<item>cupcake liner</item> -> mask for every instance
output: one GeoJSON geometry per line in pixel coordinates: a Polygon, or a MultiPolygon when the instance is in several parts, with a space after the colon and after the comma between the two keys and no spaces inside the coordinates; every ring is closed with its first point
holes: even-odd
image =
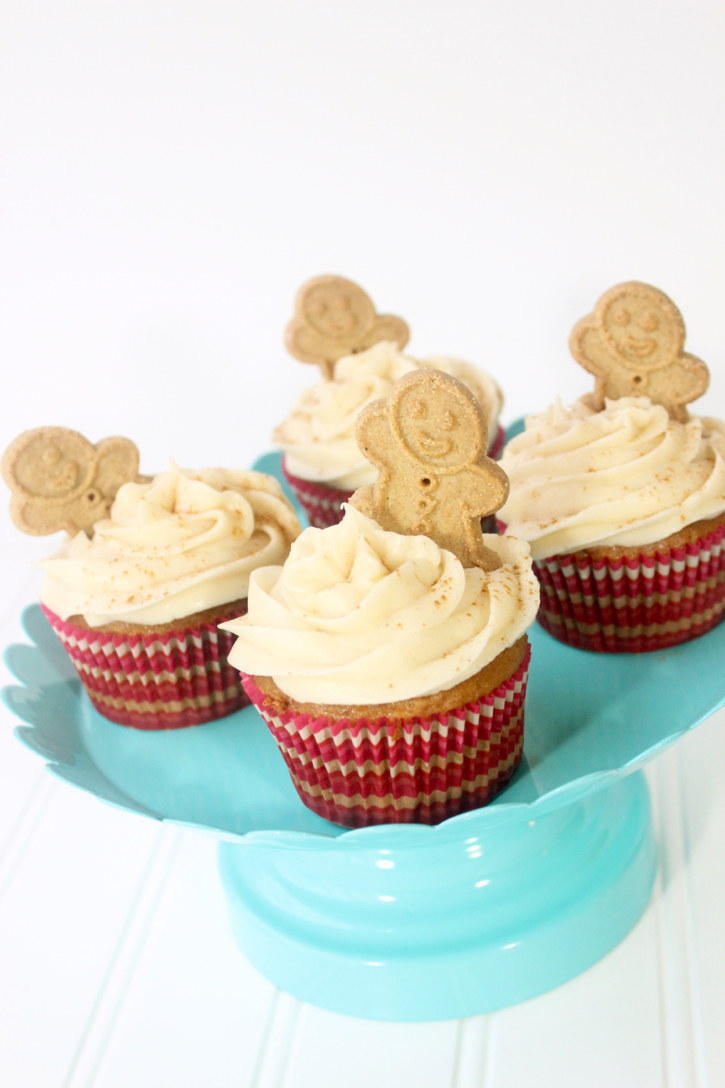
{"type": "Polygon", "coordinates": [[[721,525],[697,540],[682,547],[658,550],[654,556],[641,554],[636,558],[594,558],[585,551],[564,555],[557,555],[532,564],[542,586],[539,623],[555,638],[572,646],[599,652],[643,652],[664,649],[692,639],[708,631],[723,619],[725,600],[725,525],[721,525]]]}
{"type": "Polygon", "coordinates": [[[530,656],[530,648],[516,672],[493,692],[448,713],[410,719],[317,719],[289,710],[280,716],[273,716],[265,706],[265,698],[251,676],[241,676],[246,691],[271,730],[302,802],[318,815],[346,827],[355,828],[377,824],[418,822],[432,824],[489,803],[514,774],[523,753],[524,703],[530,656]]]}
{"type": "MultiPolygon", "coordinates": [[[[282,471],[297,500],[304,510],[311,525],[318,528],[325,528],[339,523],[343,517],[342,504],[348,502],[354,491],[335,488],[323,483],[308,481],[292,475],[286,467],[286,457],[282,457],[282,471]]],[[[493,444],[489,447],[488,455],[492,458],[497,458],[502,451],[505,440],[505,432],[499,424],[493,444]]],[[[488,532],[494,531],[492,519],[482,519],[483,531],[488,532]]]]}
{"type": "Polygon", "coordinates": [[[502,452],[505,444],[506,433],[503,427],[498,423],[495,436],[489,447],[487,455],[491,458],[497,460],[502,452]]]}
{"type": "Polygon", "coordinates": [[[338,524],[343,516],[342,504],[348,501],[354,491],[334,488],[326,484],[309,481],[292,475],[286,468],[286,458],[282,457],[282,471],[298,501],[303,508],[311,525],[318,528],[324,528],[338,524]]]}
{"type": "MultiPolygon", "coordinates": [[[[95,708],[100,714],[118,724],[145,730],[173,729],[196,725],[226,716],[250,703],[242,687],[238,671],[228,664],[227,658],[235,637],[208,622],[174,632],[126,635],[79,627],[61,619],[47,607],[41,606],[48,620],[68,652],[95,708]]],[[[220,610],[218,622],[237,617],[241,613],[236,609],[227,615],[220,610]]]]}

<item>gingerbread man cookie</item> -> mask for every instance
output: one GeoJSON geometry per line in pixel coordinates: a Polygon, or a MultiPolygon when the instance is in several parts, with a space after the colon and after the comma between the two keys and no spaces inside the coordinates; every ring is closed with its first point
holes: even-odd
{"type": "Polygon", "coordinates": [[[63,427],[42,427],[23,433],[10,444],[0,462],[2,476],[12,493],[10,508],[11,517],[18,528],[31,535],[46,535],[63,529],[71,534],[90,529],[99,519],[107,517],[120,485],[138,479],[139,451],[132,441],[121,437],[105,438],[94,446],[78,432],[63,427]]]}
{"type": "Polygon", "coordinates": [[[572,331],[568,345],[576,361],[596,377],[595,391],[589,399],[596,411],[604,408],[604,400],[630,396],[648,396],[652,402],[666,407],[672,419],[684,422],[688,417],[685,405],[702,395],[709,385],[708,367],[699,359],[684,352],[685,326],[679,310],[664,293],[649,285],[637,282],[626,282],[613,287],[601,296],[592,313],[581,319],[572,331]]]}
{"type": "Polygon", "coordinates": [[[319,364],[326,379],[332,379],[335,362],[340,358],[365,350],[384,340],[395,341],[401,351],[409,339],[409,328],[401,318],[391,315],[378,315],[370,298],[361,288],[351,281],[335,275],[324,275],[310,280],[301,287],[296,297],[294,314],[285,331],[285,344],[291,355],[304,362],[319,364]]]}
{"type": "Polygon", "coordinates": [[[376,485],[359,489],[349,501],[386,530],[406,535],[423,534],[456,555],[465,567],[477,566],[490,571],[501,565],[498,557],[484,546],[480,519],[498,510],[506,500],[509,488],[507,476],[497,464],[486,456],[488,439],[486,423],[477,400],[462,382],[440,371],[420,370],[409,373],[396,383],[389,397],[369,404],[358,417],[356,431],[357,445],[378,470],[376,485]]]}

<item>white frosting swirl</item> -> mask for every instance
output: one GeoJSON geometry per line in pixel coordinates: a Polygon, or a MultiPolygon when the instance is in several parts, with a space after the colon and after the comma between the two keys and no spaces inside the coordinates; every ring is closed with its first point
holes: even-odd
{"type": "Polygon", "coordinates": [[[334,379],[322,381],[303,393],[286,420],[275,429],[272,441],[285,451],[287,466],[291,474],[310,481],[323,482],[344,491],[375,483],[376,470],[362,455],[355,440],[355,425],[358,414],[368,403],[388,396],[395,382],[405,374],[422,367],[440,369],[464,382],[481,403],[489,428],[489,440],[493,440],[502,403],[502,395],[495,382],[485,372],[462,360],[441,356],[418,360],[400,353],[394,343],[384,341],[363,352],[342,358],[335,364],[334,379]]]}
{"type": "Polygon", "coordinates": [[[530,541],[532,556],[536,560],[597,545],[643,546],[660,540],[690,524],[725,512],[725,424],[713,419],[693,417],[685,424],[670,420],[667,410],[645,398],[607,399],[604,411],[596,412],[580,400],[567,409],[559,400],[544,412],[527,418],[525,431],[508,442],[500,462],[510,481],[509,498],[498,514],[513,535],[530,541]]]}
{"type": "Polygon", "coordinates": [[[293,545],[285,566],[256,570],[250,580],[247,616],[221,625],[238,635],[229,660],[244,673],[271,676],[282,691],[299,702],[354,705],[391,702],[441,692],[472,676],[520,638],[535,619],[540,595],[525,542],[486,534],[484,543],[501,557],[502,566],[493,572],[464,568],[458,559],[425,536],[405,536],[386,531],[348,504],[341,524],[325,529],[307,528],[293,545]]]}
{"type": "Polygon", "coordinates": [[[83,531],[65,541],[58,554],[38,565],[48,573],[39,593],[43,603],[63,619],[81,613],[91,627],[115,621],[144,624],[161,624],[247,596],[250,574],[256,567],[283,562],[301,529],[293,511],[276,480],[259,472],[210,468],[193,471],[179,469],[172,461],[169,470],[155,477],[151,483],[128,483],[120,488],[108,518],[97,522],[91,539],[83,531]]]}

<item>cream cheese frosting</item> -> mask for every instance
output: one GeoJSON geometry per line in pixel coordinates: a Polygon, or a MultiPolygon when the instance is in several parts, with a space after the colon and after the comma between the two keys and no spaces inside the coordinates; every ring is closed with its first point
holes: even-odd
{"type": "Polygon", "coordinates": [[[120,488],[108,518],[97,522],[91,539],[83,531],[65,541],[57,555],[37,564],[48,573],[39,593],[42,602],[63,619],[80,613],[93,628],[114,621],[144,624],[161,624],[245,597],[253,569],[283,562],[302,528],[276,480],[259,472],[211,468],[194,471],[180,469],[172,462],[168,470],[147,483],[127,483],[120,488]]]}
{"type": "Polygon", "coordinates": [[[500,464],[510,479],[510,496],[498,514],[511,534],[529,541],[534,560],[598,545],[644,546],[662,539],[696,521],[717,516],[725,511],[725,424],[717,420],[692,416],[685,424],[670,419],[667,410],[645,398],[624,398],[606,401],[604,410],[596,412],[583,400],[565,408],[559,399],[543,413],[526,418],[525,431],[507,443],[500,464]]]}
{"type": "Polygon", "coordinates": [[[299,702],[354,705],[383,703],[434,694],[448,689],[476,673],[522,636],[535,619],[540,594],[525,541],[484,534],[484,541],[503,561],[494,572],[465,568],[454,555],[423,536],[406,536],[386,531],[348,504],[341,524],[325,529],[307,528],[293,545],[285,565],[255,570],[250,579],[247,615],[221,625],[238,636],[228,660],[246,674],[271,676],[282,691],[299,702]]]}
{"type": "Polygon", "coordinates": [[[452,357],[439,356],[418,360],[402,354],[394,343],[383,341],[365,351],[342,358],[335,364],[333,380],[320,382],[303,393],[286,420],[275,429],[272,441],[285,451],[287,468],[291,474],[306,480],[325,483],[342,490],[352,490],[375,483],[376,470],[362,455],[355,440],[355,425],[358,414],[368,403],[388,396],[395,382],[410,371],[425,367],[443,370],[464,382],[481,403],[489,427],[489,439],[493,440],[503,397],[494,380],[474,365],[452,357]]]}

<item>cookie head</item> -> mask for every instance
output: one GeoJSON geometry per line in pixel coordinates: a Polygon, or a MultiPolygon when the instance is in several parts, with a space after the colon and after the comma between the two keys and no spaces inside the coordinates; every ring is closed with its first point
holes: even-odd
{"type": "Polygon", "coordinates": [[[15,455],[12,460],[12,473],[15,489],[27,498],[37,497],[50,500],[67,501],[80,497],[85,489],[91,485],[96,461],[96,452],[91,443],[78,433],[62,428],[47,427],[28,432],[16,442],[15,455]]]}
{"type": "Polygon", "coordinates": [[[322,277],[309,284],[302,300],[302,312],[309,325],[323,337],[334,341],[353,342],[366,333],[374,323],[375,313],[373,305],[366,293],[351,281],[336,277],[322,277]]]}
{"type": "Polygon", "coordinates": [[[128,439],[117,437],[104,439],[95,446],[77,432],[61,427],[42,427],[24,433],[14,440],[4,453],[1,465],[3,478],[11,491],[10,513],[17,527],[31,535],[44,535],[63,530],[71,533],[91,529],[95,522],[107,516],[118,489],[124,483],[137,478],[139,461],[138,449],[128,439]]]}
{"type": "Polygon", "coordinates": [[[404,378],[396,386],[390,400],[391,421],[396,438],[410,456],[422,465],[429,465],[448,473],[457,471],[477,461],[481,451],[487,448],[486,426],[474,397],[460,382],[439,380],[445,376],[434,371],[411,373],[409,382],[404,378]]]}
{"type": "Polygon", "coordinates": [[[340,358],[364,351],[383,340],[394,341],[402,351],[410,335],[408,327],[402,319],[392,315],[377,314],[372,301],[363,289],[353,282],[340,276],[325,275],[311,279],[301,287],[296,296],[294,314],[285,331],[285,344],[289,353],[301,361],[319,365],[326,380],[333,378],[335,362],[340,358]]]}
{"type": "Polygon", "coordinates": [[[685,335],[684,323],[679,310],[664,293],[646,284],[626,283],[614,287],[600,298],[595,311],[602,337],[609,351],[628,368],[647,371],[659,369],[673,362],[683,350],[685,335]]]}

